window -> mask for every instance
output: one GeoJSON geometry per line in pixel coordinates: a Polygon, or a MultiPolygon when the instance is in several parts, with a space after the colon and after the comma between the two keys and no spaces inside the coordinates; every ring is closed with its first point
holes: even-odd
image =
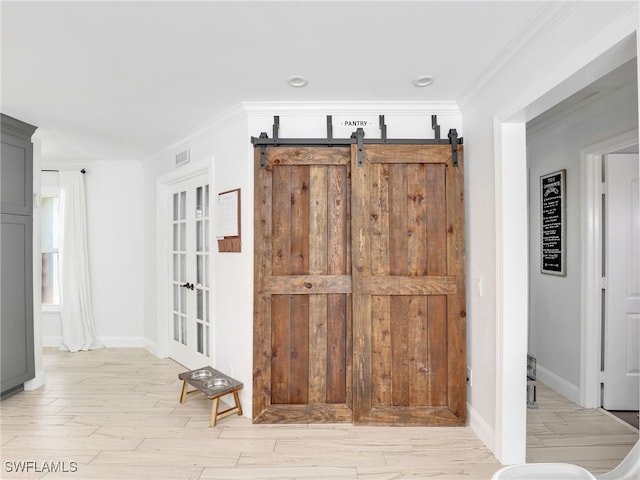
{"type": "Polygon", "coordinates": [[[59,255],[60,235],[59,194],[43,193],[40,210],[41,216],[41,231],[42,283],[41,294],[43,306],[55,306],[60,305],[59,270],[59,255]]]}

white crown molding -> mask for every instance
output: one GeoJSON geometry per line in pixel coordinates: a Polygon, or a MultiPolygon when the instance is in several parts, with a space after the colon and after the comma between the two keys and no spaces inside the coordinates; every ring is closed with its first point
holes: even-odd
{"type": "Polygon", "coordinates": [[[518,32],[508,44],[504,47],[471,84],[471,88],[461,93],[457,102],[463,107],[479,99],[503,76],[505,72],[539,41],[555,29],[557,24],[561,22],[577,8],[577,2],[547,2],[539,8],[537,12],[518,32]]]}
{"type": "Polygon", "coordinates": [[[68,160],[64,161],[48,160],[43,159],[40,164],[40,169],[48,169],[65,170],[80,169],[84,168],[87,169],[87,173],[90,173],[91,167],[140,167],[140,162],[136,160],[78,160],[68,160]]]}
{"type": "Polygon", "coordinates": [[[570,102],[559,104],[553,115],[547,116],[539,116],[527,122],[527,134],[532,134],[545,129],[564,120],[575,113],[584,109],[610,92],[603,93],[596,90],[585,89],[578,92],[569,98],[570,102]]]}
{"type": "Polygon", "coordinates": [[[196,138],[204,134],[229,123],[229,121],[245,114],[241,104],[237,104],[225,112],[210,119],[174,141],[170,145],[143,158],[140,162],[143,166],[148,162],[156,159],[159,155],[168,154],[175,154],[186,146],[196,138]]]}
{"type": "Polygon", "coordinates": [[[446,101],[438,102],[390,101],[386,102],[374,101],[340,102],[328,101],[314,101],[310,102],[242,102],[241,106],[248,115],[271,115],[275,113],[286,115],[307,115],[330,114],[338,115],[347,114],[395,114],[404,115],[445,114],[460,115],[460,110],[456,102],[446,101]]]}
{"type": "Polygon", "coordinates": [[[538,116],[527,122],[527,134],[535,133],[547,129],[588,108],[592,108],[591,112],[599,113],[599,111],[605,108],[603,102],[606,102],[618,104],[627,101],[635,96],[634,91],[637,92],[637,87],[635,81],[619,86],[615,86],[611,87],[594,84],[585,88],[538,116]]]}

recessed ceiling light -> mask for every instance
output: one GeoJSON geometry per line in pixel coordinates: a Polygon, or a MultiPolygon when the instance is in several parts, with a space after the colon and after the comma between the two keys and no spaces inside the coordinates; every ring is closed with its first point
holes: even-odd
{"type": "Polygon", "coordinates": [[[432,84],[434,80],[431,76],[423,75],[418,77],[413,81],[413,83],[415,87],[424,87],[428,86],[432,84]]]}
{"type": "Polygon", "coordinates": [[[295,88],[300,88],[304,87],[308,84],[308,80],[303,76],[299,75],[294,75],[289,77],[287,81],[288,81],[289,85],[295,88]]]}

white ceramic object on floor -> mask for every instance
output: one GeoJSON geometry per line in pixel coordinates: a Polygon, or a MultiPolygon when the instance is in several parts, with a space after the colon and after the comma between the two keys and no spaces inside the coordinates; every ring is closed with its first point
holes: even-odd
{"type": "Polygon", "coordinates": [[[609,472],[601,475],[597,476],[597,480],[636,480],[640,478],[640,439],[618,466],[609,472]]]}
{"type": "Polygon", "coordinates": [[[636,480],[640,479],[640,439],[618,466],[612,470],[596,477],[583,468],[576,465],[565,463],[536,463],[506,466],[497,471],[492,477],[492,480],[542,480],[546,479],[551,480],[636,480]]]}
{"type": "Polygon", "coordinates": [[[546,479],[553,480],[596,480],[596,478],[588,471],[583,468],[576,465],[564,463],[533,463],[507,466],[499,470],[492,476],[492,480],[542,480],[546,479]]]}

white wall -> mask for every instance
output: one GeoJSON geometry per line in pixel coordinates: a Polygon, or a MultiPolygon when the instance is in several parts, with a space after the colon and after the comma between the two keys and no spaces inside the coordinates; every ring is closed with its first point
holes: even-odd
{"type": "MultiPolygon", "coordinates": [[[[143,216],[142,168],[138,162],[85,162],[74,164],[44,163],[42,168],[61,169],[77,169],[86,168],[85,182],[87,209],[88,236],[94,312],[97,335],[107,347],[144,347],[143,308],[144,291],[143,262],[144,241],[142,228],[143,216]]],[[[43,346],[59,346],[61,339],[60,318],[58,312],[44,312],[42,318],[43,346]]],[[[45,173],[43,177],[43,186],[57,184],[57,174],[45,173]]]]}
{"type": "Polygon", "coordinates": [[[529,269],[530,275],[529,350],[537,359],[540,379],[576,403],[580,403],[581,294],[582,268],[581,232],[583,228],[581,169],[581,150],[588,146],[637,128],[638,122],[638,94],[635,61],[624,66],[633,75],[633,82],[617,90],[601,96],[595,101],[588,101],[576,110],[563,111],[541,123],[533,123],[528,127],[527,136],[529,170],[530,226],[529,238],[530,250],[529,269]],[[540,274],[540,176],[561,169],[567,169],[567,273],[566,278],[540,274]]]}
{"type": "MultiPolygon", "coordinates": [[[[34,335],[34,358],[35,378],[24,383],[25,390],[34,390],[40,387],[46,383],[46,374],[44,369],[42,348],[43,344],[41,301],[41,257],[40,212],[39,203],[35,195],[33,209],[33,313],[34,335]]],[[[41,168],[42,152],[42,141],[38,131],[32,136],[33,148],[33,191],[36,195],[41,189],[41,175],[38,174],[41,168]]]]}

